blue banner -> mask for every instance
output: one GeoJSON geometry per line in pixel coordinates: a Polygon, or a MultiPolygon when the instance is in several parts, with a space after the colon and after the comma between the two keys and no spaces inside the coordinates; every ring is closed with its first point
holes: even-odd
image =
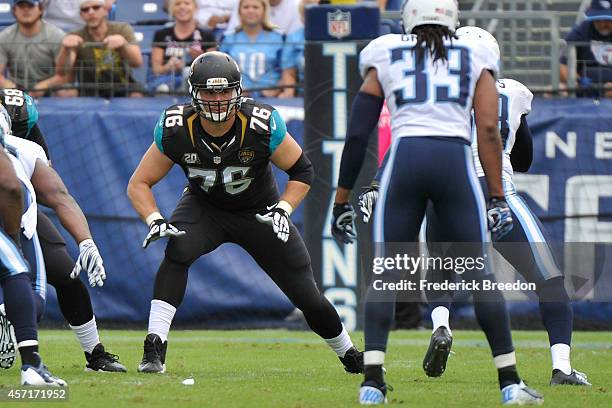
{"type": "MultiPolygon", "coordinates": [[[[110,102],[99,99],[66,99],[44,98],[39,102],[40,126],[47,139],[53,164],[88,217],[92,232],[103,256],[108,278],[103,288],[90,289],[96,315],[99,320],[144,323],[147,319],[155,274],[163,256],[164,242],[155,242],[146,251],[140,247],[148,229],[137,217],[125,194],[129,177],[153,139],[152,130],[162,110],[176,101],[171,98],[117,99],[110,102]]],[[[538,99],[527,120],[534,135],[534,162],[528,174],[516,176],[517,185],[533,210],[542,220],[555,241],[612,242],[612,101],[538,99]]],[[[177,321],[191,323],[226,324],[234,326],[278,323],[293,310],[292,305],[252,259],[238,246],[227,244],[195,263],[191,269],[186,297],[177,314],[177,321]]],[[[185,184],[185,177],[180,169],[174,168],[168,176],[153,189],[163,215],[171,214],[185,184]]],[[[277,107],[288,123],[289,132],[301,143],[303,130],[302,100],[287,101],[267,101],[277,107]]],[[[577,317],[597,321],[612,322],[612,312],[605,303],[590,304],[585,302],[576,306],[577,317]]],[[[47,318],[62,320],[53,293],[50,289],[47,318]]],[[[299,208],[293,217],[298,226],[302,225],[302,212],[299,208]]],[[[72,255],[77,255],[76,244],[66,235],[72,255]]],[[[280,188],[286,181],[286,176],[277,171],[280,188]]],[[[521,307],[522,313],[537,313],[537,309],[521,307]]]]}

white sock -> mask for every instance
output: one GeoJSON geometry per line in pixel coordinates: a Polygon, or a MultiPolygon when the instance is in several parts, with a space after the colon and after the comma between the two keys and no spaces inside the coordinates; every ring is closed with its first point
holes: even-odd
{"type": "Polygon", "coordinates": [[[69,325],[75,334],[83,350],[88,353],[91,354],[96,345],[100,343],[95,317],[95,316],[89,321],[82,325],[78,326],[69,325]]]}
{"type": "Polygon", "coordinates": [[[148,333],[158,335],[163,342],[167,342],[168,335],[173,318],[176,312],[176,308],[168,303],[161,300],[153,299],[151,302],[150,316],[149,317],[148,333]]]}
{"type": "Polygon", "coordinates": [[[365,351],[364,354],[364,366],[369,365],[384,365],[385,353],[386,352],[375,350],[371,350],[373,351],[365,351]]]}
{"type": "Polygon", "coordinates": [[[449,309],[443,306],[438,306],[432,310],[431,315],[433,327],[432,333],[440,327],[443,326],[447,328],[452,337],[452,332],[450,328],[449,319],[449,309]]]}
{"type": "Polygon", "coordinates": [[[571,374],[572,370],[570,362],[570,346],[562,343],[558,343],[551,346],[552,365],[553,369],[558,369],[567,375],[571,374]]]}
{"type": "Polygon", "coordinates": [[[500,355],[494,357],[494,363],[496,368],[499,369],[507,367],[514,365],[516,365],[516,356],[514,351],[509,353],[500,355]]]}
{"type": "Polygon", "coordinates": [[[325,339],[325,341],[339,357],[344,357],[346,351],[353,347],[353,344],[349,335],[343,324],[341,333],[337,336],[333,338],[329,339],[325,339]]]}

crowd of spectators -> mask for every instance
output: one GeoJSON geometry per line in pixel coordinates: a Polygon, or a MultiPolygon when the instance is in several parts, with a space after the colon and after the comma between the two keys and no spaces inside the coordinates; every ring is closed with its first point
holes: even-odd
{"type": "MultiPolygon", "coordinates": [[[[574,27],[564,40],[569,44],[574,44],[576,48],[576,76],[580,90],[578,96],[599,96],[612,97],[612,1],[606,0],[593,0],[585,13],[586,19],[574,27]]],[[[568,67],[568,59],[566,53],[560,59],[560,76],[562,83],[567,83],[569,74],[568,67]]]]}
{"type": "MultiPolygon", "coordinates": [[[[113,17],[117,9],[125,6],[133,0],[12,0],[12,11],[16,23],[0,29],[0,87],[16,87],[27,90],[37,97],[46,95],[63,96],[141,96],[147,92],[181,92],[185,90],[185,78],[192,60],[203,52],[219,49],[230,54],[239,64],[244,77],[243,88],[253,96],[292,97],[299,94],[304,78],[304,9],[307,4],[329,3],[329,0],[173,0],[153,1],[151,5],[165,9],[167,19],[160,21],[147,21],[151,37],[142,40],[141,26],[134,28],[138,21],[116,21],[113,17]]],[[[586,13],[586,20],[576,26],[566,38],[567,43],[576,43],[578,85],[584,88],[612,87],[612,0],[594,0],[586,13]]],[[[378,5],[382,11],[399,9],[402,0],[362,0],[378,5]]],[[[567,58],[564,54],[560,62],[560,78],[564,84],[568,77],[567,58]]],[[[612,90],[604,90],[604,96],[612,97],[612,90]]]]}
{"type": "Polygon", "coordinates": [[[122,7],[126,0],[12,0],[12,8],[15,24],[0,29],[0,87],[16,87],[27,90],[35,96],[141,96],[146,92],[167,92],[184,91],[186,75],[192,60],[202,53],[219,48],[228,53],[237,60],[244,75],[244,88],[253,95],[284,97],[294,97],[296,81],[303,79],[303,16],[299,14],[305,3],[318,3],[318,0],[164,0],[163,7],[168,17],[168,21],[155,21],[158,25],[149,43],[139,42],[133,26],[128,21],[113,21],[112,17],[117,7],[122,7]],[[133,69],[145,69],[143,84],[135,80],[133,69]]]}

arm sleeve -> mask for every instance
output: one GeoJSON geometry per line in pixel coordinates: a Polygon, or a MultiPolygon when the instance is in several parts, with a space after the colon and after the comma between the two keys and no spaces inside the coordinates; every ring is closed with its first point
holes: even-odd
{"type": "MultiPolygon", "coordinates": [[[[565,42],[573,42],[588,41],[588,35],[585,34],[585,29],[589,29],[584,23],[591,24],[587,22],[582,23],[573,27],[571,31],[567,35],[565,38],[565,42]]],[[[567,48],[562,46],[562,53],[560,57],[560,62],[563,64],[567,64],[567,48]]]]}
{"type": "Polygon", "coordinates": [[[269,146],[270,154],[273,154],[276,149],[282,142],[287,132],[286,124],[284,120],[280,115],[277,110],[273,110],[270,120],[270,128],[271,130],[269,146]]]}
{"type": "Polygon", "coordinates": [[[526,120],[526,115],[521,116],[521,123],[516,133],[516,139],[510,155],[511,163],[514,170],[520,172],[527,172],[531,165],[533,158],[533,147],[532,136],[526,120]]]}
{"type": "Polygon", "coordinates": [[[342,155],[338,182],[338,186],[348,189],[353,188],[363,163],[370,135],[376,127],[378,122],[384,99],[367,93],[359,92],[355,98],[351,110],[348,131],[342,155]]]}
{"type": "Polygon", "coordinates": [[[160,152],[164,153],[163,142],[162,143],[164,124],[166,114],[165,110],[160,116],[159,120],[158,120],[154,129],[154,141],[160,152]]]}
{"type": "Polygon", "coordinates": [[[39,114],[34,101],[29,94],[24,94],[26,103],[26,107],[28,115],[28,121],[27,125],[28,129],[28,134],[38,122],[39,114]]]}

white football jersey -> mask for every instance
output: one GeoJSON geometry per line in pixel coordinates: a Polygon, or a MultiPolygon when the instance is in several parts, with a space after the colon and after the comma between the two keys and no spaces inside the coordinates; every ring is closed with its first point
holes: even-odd
{"type": "Polygon", "coordinates": [[[21,226],[26,237],[30,240],[36,231],[37,221],[37,213],[36,194],[30,180],[34,171],[37,159],[42,160],[46,165],[48,162],[44,150],[36,143],[10,135],[5,138],[8,151],[16,173],[18,177],[27,188],[29,195],[27,202],[27,207],[22,217],[21,226]]]}
{"type": "MultiPolygon", "coordinates": [[[[510,158],[510,154],[515,143],[516,139],[516,133],[520,125],[522,116],[530,113],[533,95],[526,86],[516,80],[508,79],[499,79],[496,84],[499,95],[499,126],[503,145],[502,176],[503,180],[512,182],[513,170],[510,158]]],[[[475,135],[476,130],[474,128],[474,136],[472,146],[474,156],[475,166],[478,177],[483,177],[484,173],[478,155],[477,139],[475,135]]]]}
{"type": "Polygon", "coordinates": [[[490,70],[496,77],[498,72],[498,57],[483,42],[465,38],[444,41],[448,52],[448,63],[439,60],[434,64],[429,52],[425,52],[425,58],[416,59],[414,49],[417,40],[415,35],[388,34],[374,39],[360,53],[359,65],[360,73],[364,78],[370,68],[375,68],[391,114],[392,137],[438,136],[463,138],[471,143],[471,120],[472,102],[476,84],[483,70],[490,70]]]}

